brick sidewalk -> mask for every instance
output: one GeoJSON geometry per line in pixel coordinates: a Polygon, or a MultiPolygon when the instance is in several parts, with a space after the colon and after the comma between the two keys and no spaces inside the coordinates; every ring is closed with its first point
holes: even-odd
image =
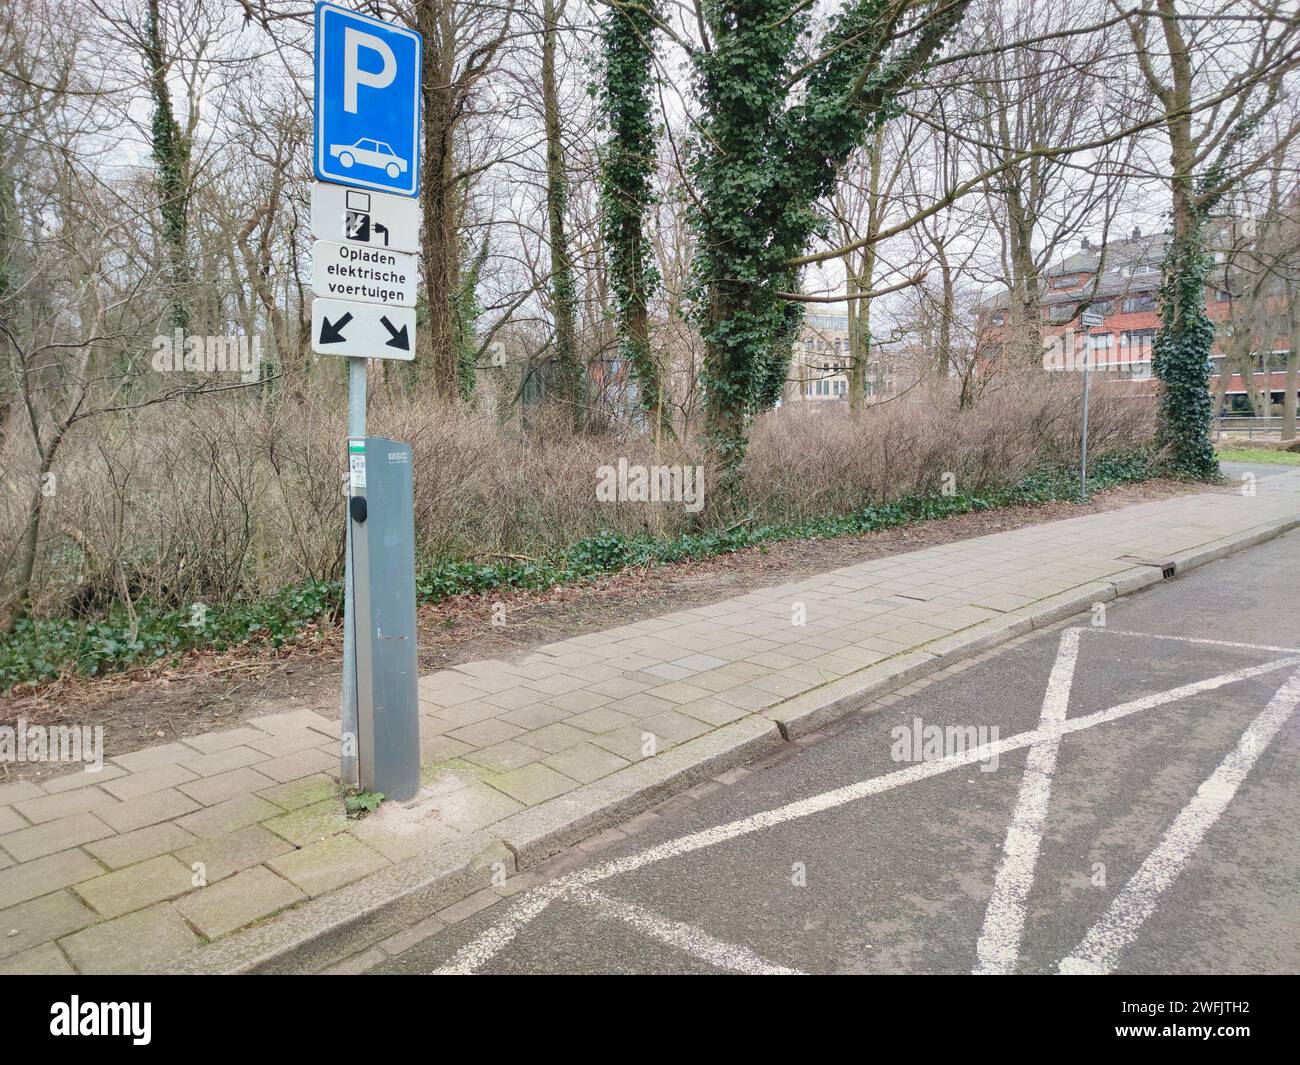
{"type": "Polygon", "coordinates": [[[689,782],[692,769],[773,745],[880,677],[904,680],[928,664],[1016,634],[1051,615],[1159,579],[1148,563],[1300,518],[1300,472],[1260,479],[1256,497],[1208,492],[990,535],[851,566],[794,583],[541,647],[516,662],[479,660],[425,677],[420,682],[422,793],[410,804],[388,804],[361,822],[344,817],[337,778],[338,724],[305,710],[250,719],[246,725],[108,759],[102,771],[0,785],[0,973],[158,971],[185,959],[192,969],[244,939],[274,934],[276,922],[328,920],[366,892],[377,897],[433,867],[464,868],[458,896],[495,884],[522,866],[689,782]]]}

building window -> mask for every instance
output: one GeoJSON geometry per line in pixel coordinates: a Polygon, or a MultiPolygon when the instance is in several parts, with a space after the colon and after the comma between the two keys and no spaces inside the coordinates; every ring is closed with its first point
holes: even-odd
{"type": "Polygon", "coordinates": [[[1075,277],[1072,275],[1052,278],[1049,282],[1049,287],[1055,289],[1063,289],[1071,287],[1075,282],[1075,277]]]}
{"type": "Polygon", "coordinates": [[[994,313],[991,317],[991,323],[996,326],[1004,325],[1006,320],[1006,316],[1004,312],[999,311],[994,313]]]}
{"type": "Polygon", "coordinates": [[[1130,270],[1130,276],[1150,275],[1157,272],[1158,268],[1154,265],[1150,263],[1139,263],[1133,265],[1130,270]]]}
{"type": "Polygon", "coordinates": [[[1225,289],[1217,289],[1215,297],[1216,302],[1229,302],[1233,297],[1231,292],[1225,289]]]}
{"type": "Polygon", "coordinates": [[[1123,302],[1123,312],[1128,313],[1134,313],[1154,311],[1156,307],[1156,294],[1152,292],[1136,293],[1125,298],[1123,302]]]}
{"type": "Polygon", "coordinates": [[[1089,337],[1090,347],[1094,350],[1109,350],[1112,346],[1113,338],[1113,334],[1110,333],[1094,334],[1089,337]]]}
{"type": "Polygon", "coordinates": [[[1114,313],[1115,307],[1115,301],[1111,299],[1093,301],[1089,308],[1093,312],[1108,316],[1114,313]]]}
{"type": "Polygon", "coordinates": [[[1056,323],[1061,323],[1070,321],[1074,316],[1074,304],[1063,304],[1053,305],[1049,307],[1048,312],[1050,321],[1056,323]]]}

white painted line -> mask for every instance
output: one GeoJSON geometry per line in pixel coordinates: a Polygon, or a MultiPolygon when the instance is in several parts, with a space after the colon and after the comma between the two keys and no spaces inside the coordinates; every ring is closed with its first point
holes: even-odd
{"type": "Polygon", "coordinates": [[[1087,630],[1102,634],[1106,634],[1146,638],[1239,649],[1246,649],[1280,653],[1295,654],[1300,653],[1300,648],[1265,645],[1239,642],[1140,632],[1097,627],[1087,630]]]}
{"type": "MultiPolygon", "coordinates": [[[[1004,845],[1003,853],[977,945],[975,974],[998,975],[1015,973],[1026,916],[1026,900],[1032,888],[1061,740],[1058,736],[1030,748],[1017,800],[1004,845]]],[[[1056,658],[1048,680],[1040,717],[1040,726],[1051,726],[1066,720],[1082,630],[1073,627],[1062,632],[1056,658]]]]}
{"type": "Polygon", "coordinates": [[[1089,930],[1073,953],[1058,964],[1060,974],[1104,974],[1112,972],[1156,907],[1162,893],[1176,880],[1214,823],[1230,803],[1256,761],[1300,703],[1300,670],[1292,674],[1242,735],[1237,745],[1200,787],[1101,918],[1089,930]]]}
{"type": "Polygon", "coordinates": [[[644,934],[710,965],[744,975],[805,975],[802,971],[770,963],[745,947],[721,942],[694,926],[660,917],[632,904],[589,889],[575,889],[569,892],[568,897],[591,907],[602,916],[622,921],[644,934]]]}
{"type": "Polygon", "coordinates": [[[639,853],[575,872],[529,892],[496,924],[465,945],[438,973],[472,973],[496,955],[530,922],[570,888],[585,887],[611,877],[628,873],[644,866],[680,856],[764,829],[811,815],[1013,751],[1270,672],[1300,664],[1300,657],[1289,657],[1208,678],[1056,724],[1039,727],[938,760],[919,763],[897,771],[832,790],[666,842],[639,853]]]}

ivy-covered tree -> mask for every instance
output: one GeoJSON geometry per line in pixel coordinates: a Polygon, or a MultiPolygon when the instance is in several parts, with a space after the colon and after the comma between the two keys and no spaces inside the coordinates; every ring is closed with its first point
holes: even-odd
{"type": "Polygon", "coordinates": [[[652,184],[657,160],[654,108],[654,36],[658,20],[658,0],[645,0],[637,4],[615,4],[602,16],[603,58],[599,95],[600,112],[608,135],[601,152],[601,226],[609,258],[609,276],[615,304],[620,356],[631,369],[637,385],[637,397],[653,432],[671,431],[670,415],[664,399],[660,368],[650,343],[648,303],[659,282],[647,228],[653,200],[652,184]]]}
{"type": "Polygon", "coordinates": [[[899,112],[898,95],[927,65],[964,14],[969,0],[853,0],[833,17],[826,33],[810,39],[811,6],[794,0],[716,0],[701,7],[707,42],[695,55],[701,115],[692,170],[695,195],[694,223],[698,231],[698,323],[706,344],[705,384],[707,429],[725,481],[733,477],[744,455],[749,419],[780,397],[802,308],[780,294],[798,290],[798,266],[791,265],[825,224],[817,203],[833,189],[837,171],[866,137],[899,112]]]}
{"type": "Polygon", "coordinates": [[[168,259],[171,294],[171,323],[174,328],[188,329],[190,317],[186,303],[191,277],[188,249],[188,216],[191,193],[190,178],[192,139],[175,118],[170,88],[167,82],[169,62],[164,41],[158,0],[148,0],[143,39],[149,89],[153,106],[151,121],[151,147],[157,170],[159,204],[168,259]]]}
{"type": "Polygon", "coordinates": [[[1228,8],[1219,35],[1204,34],[1205,12],[1181,12],[1175,0],[1154,0],[1155,12],[1141,11],[1125,15],[1137,62],[1170,143],[1171,236],[1162,267],[1161,324],[1153,350],[1153,371],[1163,384],[1156,441],[1168,449],[1174,469],[1193,477],[1212,478],[1220,473],[1210,436],[1213,408],[1210,384],[1214,327],[1207,313],[1205,291],[1213,263],[1209,229],[1211,214],[1247,176],[1267,165],[1278,147],[1300,137],[1300,120],[1294,119],[1262,144],[1251,142],[1264,120],[1285,97],[1287,76],[1296,68],[1300,23],[1293,15],[1237,21],[1228,8]],[[1220,57],[1235,54],[1246,58],[1224,88],[1220,57]],[[1198,70],[1207,66],[1216,78],[1214,91],[1202,97],[1197,91],[1198,70]]]}

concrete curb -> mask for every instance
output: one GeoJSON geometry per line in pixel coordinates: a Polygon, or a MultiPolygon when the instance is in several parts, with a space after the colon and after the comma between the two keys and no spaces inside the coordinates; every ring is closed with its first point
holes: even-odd
{"type": "MultiPolygon", "coordinates": [[[[195,948],[168,971],[179,973],[315,972],[341,956],[369,946],[491,884],[494,870],[520,871],[706,779],[847,716],[873,700],[936,671],[1111,600],[1164,581],[1160,565],[1136,565],[895,656],[718,729],[602,779],[500,821],[490,828],[407,860],[206,947],[195,948]]],[[[1171,555],[1178,575],[1300,527],[1300,516],[1268,523],[1171,555]]]]}

